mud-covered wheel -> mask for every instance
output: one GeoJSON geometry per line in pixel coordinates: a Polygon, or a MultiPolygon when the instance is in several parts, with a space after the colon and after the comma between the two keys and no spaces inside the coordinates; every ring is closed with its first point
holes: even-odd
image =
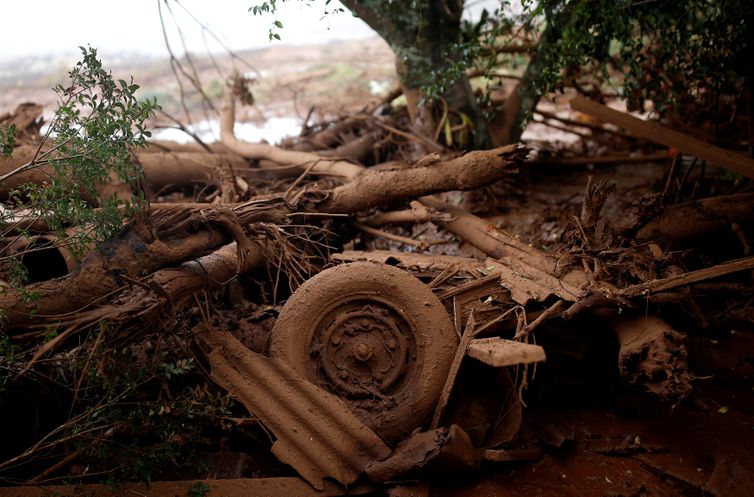
{"type": "Polygon", "coordinates": [[[320,273],[303,284],[285,304],[273,329],[270,350],[272,356],[285,360],[301,375],[343,399],[352,411],[388,443],[395,443],[408,435],[430,415],[442,389],[457,345],[457,338],[447,311],[430,289],[410,274],[391,266],[373,263],[352,263],[334,267],[320,273]]]}

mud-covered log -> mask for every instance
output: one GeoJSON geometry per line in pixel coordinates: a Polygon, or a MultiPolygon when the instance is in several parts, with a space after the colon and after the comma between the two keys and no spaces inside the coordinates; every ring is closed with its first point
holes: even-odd
{"type": "Polygon", "coordinates": [[[176,208],[153,214],[153,231],[137,223],[118,238],[104,242],[85,258],[73,272],[64,277],[29,285],[23,291],[13,290],[0,294],[0,309],[5,311],[3,330],[11,330],[19,326],[31,324],[33,320],[51,318],[57,315],[85,310],[89,306],[160,269],[208,254],[234,239],[239,243],[238,267],[243,267],[255,247],[244,236],[241,226],[257,222],[283,222],[287,211],[280,201],[239,204],[232,209],[221,208],[192,209],[176,208]],[[34,299],[27,298],[30,292],[38,296],[34,299]]]}
{"type": "Polygon", "coordinates": [[[222,180],[221,175],[230,175],[237,174],[242,176],[249,168],[248,163],[236,154],[230,154],[191,152],[168,152],[160,153],[139,154],[137,158],[143,168],[146,181],[155,190],[171,185],[184,185],[194,183],[206,184],[211,183],[220,184],[222,180]]]}
{"type": "MultiPolygon", "coordinates": [[[[47,181],[50,169],[49,167],[39,167],[17,174],[11,176],[0,182],[0,201],[7,201],[10,191],[17,189],[22,185],[27,183],[42,184],[47,181]]],[[[0,156],[0,176],[5,175],[14,171],[31,161],[35,156],[38,150],[38,146],[34,145],[22,145],[15,148],[11,157],[0,156]]]]}
{"type": "Polygon", "coordinates": [[[754,159],[713,145],[683,133],[673,130],[654,122],[645,121],[625,112],[621,112],[582,96],[578,95],[570,100],[571,108],[620,127],[639,137],[673,148],[720,166],[733,172],[754,179],[754,159]]]}
{"type": "Polygon", "coordinates": [[[729,228],[734,223],[740,223],[754,220],[754,193],[742,193],[738,194],[715,197],[668,206],[658,217],[649,222],[637,232],[636,239],[643,241],[651,240],[671,242],[695,239],[714,232],[729,228]]]}
{"type": "Polygon", "coordinates": [[[198,259],[185,262],[179,266],[158,270],[144,280],[142,285],[130,285],[117,293],[110,302],[87,311],[62,317],[55,323],[59,326],[69,326],[74,325],[79,328],[105,320],[115,322],[141,319],[149,321],[159,312],[167,307],[174,313],[180,312],[185,306],[193,302],[192,298],[195,294],[220,287],[238,275],[261,266],[267,261],[262,248],[253,245],[246,255],[243,265],[239,265],[237,244],[234,242],[198,259]]]}
{"type": "Polygon", "coordinates": [[[652,315],[620,316],[615,315],[610,320],[620,344],[618,363],[620,375],[626,381],[663,399],[678,401],[687,396],[693,389],[691,383],[693,376],[688,368],[685,335],[675,330],[661,318],[652,315]]]}
{"type": "Polygon", "coordinates": [[[500,273],[511,291],[514,300],[522,304],[532,300],[544,301],[551,295],[555,295],[570,303],[584,298],[588,279],[583,271],[577,269],[556,277],[557,262],[554,258],[524,243],[512,236],[497,229],[482,219],[462,209],[432,197],[425,197],[420,200],[426,206],[452,215],[452,220],[437,222],[440,226],[486,254],[490,257],[490,266],[500,273]]]}
{"type": "MultiPolygon", "coordinates": [[[[239,155],[231,153],[187,152],[155,152],[151,153],[137,152],[134,159],[142,166],[146,182],[155,192],[170,185],[212,184],[222,187],[231,183],[236,176],[249,179],[259,175],[259,171],[249,167],[248,163],[239,155]]],[[[51,166],[40,166],[12,176],[0,183],[0,200],[7,199],[10,191],[26,183],[43,184],[50,179],[51,166]]],[[[37,150],[37,146],[23,146],[16,148],[11,158],[0,158],[0,175],[8,173],[33,160],[37,150]]],[[[117,180],[104,185],[100,189],[100,195],[106,196],[116,191],[121,198],[129,198],[132,193],[126,185],[117,180]]],[[[226,201],[232,200],[229,196],[226,201]]]]}
{"type": "Polygon", "coordinates": [[[209,153],[230,154],[234,153],[229,148],[220,142],[207,143],[206,148],[200,144],[195,142],[185,143],[180,143],[164,140],[152,140],[147,142],[146,147],[139,149],[139,153],[165,153],[169,152],[180,153],[209,153]]]}
{"type": "Polygon", "coordinates": [[[220,230],[207,230],[181,239],[174,243],[145,243],[143,238],[132,232],[125,237],[105,242],[85,258],[81,265],[68,276],[28,285],[23,291],[9,290],[0,296],[0,308],[5,311],[4,329],[8,330],[31,322],[33,317],[44,317],[84,309],[100,298],[119,289],[129,281],[148,274],[170,263],[185,260],[219,246],[228,239],[220,230]],[[38,295],[38,299],[27,299],[28,291],[38,295]]]}
{"type": "Polygon", "coordinates": [[[324,157],[343,158],[355,161],[360,163],[364,161],[372,151],[375,144],[381,135],[378,131],[366,134],[332,149],[322,150],[317,152],[324,157]]]}
{"type": "Polygon", "coordinates": [[[443,228],[452,233],[494,259],[498,259],[508,256],[516,259],[523,260],[545,272],[555,272],[555,260],[540,251],[503,232],[496,229],[486,221],[458,207],[433,197],[426,197],[421,199],[422,204],[433,209],[450,214],[451,219],[439,223],[443,228]]]}
{"type": "Polygon", "coordinates": [[[334,189],[326,200],[319,205],[320,209],[333,213],[352,213],[440,192],[455,190],[468,190],[480,187],[493,182],[510,172],[516,172],[517,168],[528,152],[527,148],[515,144],[487,151],[474,151],[454,159],[427,166],[398,170],[376,171],[366,171],[348,183],[334,189]]]}
{"type": "Polygon", "coordinates": [[[0,114],[0,127],[15,126],[15,140],[17,145],[38,143],[40,130],[44,122],[42,118],[44,107],[38,104],[30,102],[25,102],[18,105],[14,111],[8,113],[0,114]]]}

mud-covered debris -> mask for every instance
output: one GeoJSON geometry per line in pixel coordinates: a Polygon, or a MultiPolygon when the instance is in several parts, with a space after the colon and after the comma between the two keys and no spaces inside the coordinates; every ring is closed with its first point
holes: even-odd
{"type": "Polygon", "coordinates": [[[726,150],[700,140],[688,135],[672,130],[654,122],[644,121],[631,115],[598,103],[580,95],[571,99],[570,103],[572,108],[625,129],[635,135],[695,156],[699,158],[721,166],[733,172],[754,179],[754,161],[749,157],[726,150]]]}
{"type": "Polygon", "coordinates": [[[388,493],[388,497],[431,497],[431,492],[430,485],[427,483],[415,483],[411,484],[402,484],[391,487],[388,493]]]}
{"type": "Polygon", "coordinates": [[[474,448],[467,434],[455,424],[448,428],[440,428],[415,434],[399,445],[388,458],[383,461],[372,464],[365,470],[372,482],[381,482],[390,481],[402,476],[409,475],[421,469],[439,475],[457,474],[477,470],[480,464],[481,456],[480,452],[474,448]]]}
{"type": "Polygon", "coordinates": [[[228,333],[213,330],[202,332],[202,338],[213,349],[209,356],[212,378],[235,397],[277,437],[271,451],[283,462],[290,465],[317,490],[324,490],[324,478],[330,477],[346,486],[355,482],[369,465],[386,458],[391,450],[335,396],[300,377],[285,363],[253,352],[228,333]]]}
{"type": "Polygon", "coordinates": [[[675,330],[663,320],[655,316],[622,316],[614,321],[614,328],[620,344],[618,359],[619,370],[623,379],[661,398],[676,401],[685,398],[693,389],[691,383],[693,376],[688,368],[685,335],[675,330]]]}
{"type": "Polygon", "coordinates": [[[468,355],[488,365],[495,367],[504,367],[518,365],[528,364],[545,361],[545,351],[541,346],[530,344],[494,337],[471,340],[467,352],[468,355]]]}

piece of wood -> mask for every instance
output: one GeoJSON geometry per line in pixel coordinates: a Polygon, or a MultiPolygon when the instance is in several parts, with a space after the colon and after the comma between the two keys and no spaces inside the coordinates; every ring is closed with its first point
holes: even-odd
{"type": "Polygon", "coordinates": [[[333,175],[349,179],[357,177],[365,168],[361,165],[342,160],[323,157],[313,153],[288,150],[262,143],[248,143],[238,140],[234,134],[235,114],[235,96],[230,88],[226,88],[222,101],[220,117],[220,132],[221,142],[235,153],[247,158],[257,160],[267,160],[286,165],[293,165],[299,170],[333,175]]]}
{"type": "Polygon", "coordinates": [[[618,292],[619,297],[629,298],[643,295],[656,293],[725,275],[740,271],[754,269],[754,257],[747,257],[707,268],[702,269],[630,286],[623,289],[618,292]]]}
{"type": "Polygon", "coordinates": [[[478,270],[484,268],[484,264],[472,258],[446,255],[422,254],[411,252],[403,252],[382,250],[366,251],[356,251],[349,250],[331,255],[331,260],[339,262],[370,261],[396,266],[411,271],[413,270],[423,272],[434,270],[441,272],[449,268],[477,274],[478,270]]]}
{"type": "Polygon", "coordinates": [[[602,121],[611,123],[624,129],[639,137],[667,146],[725,168],[733,172],[754,179],[754,159],[726,150],[703,141],[686,134],[669,129],[657,123],[642,120],[627,113],[618,111],[579,95],[570,100],[571,108],[596,118],[602,121]]]}
{"type": "Polygon", "coordinates": [[[546,361],[545,351],[541,346],[514,341],[496,337],[477,339],[471,340],[467,349],[467,355],[488,365],[495,367],[504,367],[518,365],[522,365],[546,361]]]}
{"type": "Polygon", "coordinates": [[[457,349],[443,389],[441,393],[430,425],[430,429],[434,429],[438,428],[444,414],[463,359],[465,356],[469,345],[475,335],[475,331],[476,323],[472,312],[469,316],[465,328],[464,333],[457,349]]]}
{"type": "Polygon", "coordinates": [[[654,219],[648,222],[636,233],[635,238],[641,241],[653,241],[674,242],[693,239],[708,236],[714,232],[732,228],[733,224],[749,222],[754,220],[754,193],[748,192],[712,197],[668,206],[654,219]]]}

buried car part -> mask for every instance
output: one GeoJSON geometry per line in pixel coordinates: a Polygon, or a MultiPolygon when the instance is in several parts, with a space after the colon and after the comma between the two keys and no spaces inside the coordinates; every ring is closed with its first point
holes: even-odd
{"type": "Polygon", "coordinates": [[[253,352],[227,332],[205,328],[200,325],[197,331],[204,342],[212,349],[208,356],[212,379],[237,399],[277,437],[271,451],[278,459],[291,466],[317,490],[325,489],[325,479],[329,477],[348,487],[358,480],[367,466],[390,456],[390,449],[336,397],[302,378],[285,363],[253,352]]]}
{"type": "Polygon", "coordinates": [[[458,341],[449,315],[437,297],[418,279],[395,267],[372,263],[353,263],[334,267],[320,273],[303,284],[291,297],[283,308],[273,330],[270,351],[272,356],[286,361],[297,372],[314,383],[338,395],[356,415],[390,445],[402,440],[429,417],[443,388],[458,341]]]}

